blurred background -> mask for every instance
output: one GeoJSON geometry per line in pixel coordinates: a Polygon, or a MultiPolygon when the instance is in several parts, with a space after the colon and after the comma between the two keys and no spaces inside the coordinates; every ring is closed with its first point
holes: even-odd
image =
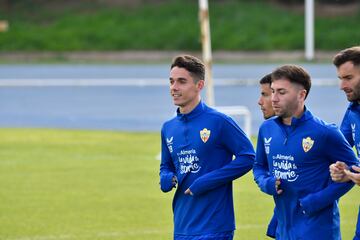
{"type": "MultiPolygon", "coordinates": [[[[161,194],[158,185],[159,162],[156,158],[160,150],[159,132],[163,122],[173,116],[176,109],[169,95],[168,81],[171,59],[178,54],[192,54],[203,59],[199,2],[192,0],[0,0],[0,240],[38,239],[172,239],[171,193],[161,194]]],[[[281,64],[292,63],[305,67],[312,77],[313,85],[306,106],[315,114],[329,122],[339,125],[348,103],[344,94],[340,89],[336,71],[331,59],[339,50],[360,44],[360,0],[314,0],[313,47],[308,50],[306,40],[306,5],[304,0],[209,0],[209,11],[212,57],[211,61],[215,107],[238,106],[246,109],[251,118],[249,134],[255,145],[258,128],[264,119],[257,104],[260,78],[281,64]]],[[[243,178],[234,182],[234,191],[237,226],[236,239],[266,239],[265,231],[273,209],[272,199],[262,194],[253,181],[250,173],[243,178]]],[[[360,192],[354,188],[341,202],[343,239],[351,239],[354,232],[360,192]]],[[[244,115],[234,114],[241,127],[246,127],[244,115]]],[[[204,90],[203,100],[208,100],[204,90]]]]}
{"type": "MultiPolygon", "coordinates": [[[[172,115],[175,109],[168,94],[167,83],[170,61],[176,54],[189,53],[202,58],[202,49],[198,1],[154,0],[147,1],[105,0],[50,1],[36,0],[1,0],[0,5],[0,18],[3,26],[0,35],[0,100],[1,104],[0,127],[42,127],[158,131],[163,121],[172,115]]],[[[210,20],[215,105],[242,105],[252,110],[252,135],[256,133],[262,118],[257,106],[258,80],[277,66],[284,63],[296,63],[304,65],[311,74],[316,85],[309,99],[309,108],[326,120],[338,124],[347,103],[341,92],[337,88],[337,76],[330,60],[338,50],[359,44],[360,32],[356,31],[360,19],[359,0],[315,0],[314,16],[314,52],[309,62],[305,57],[305,5],[303,0],[259,0],[253,1],[215,0],[209,2],[209,16],[210,20]],[[329,112],[326,108],[329,95],[333,98],[335,114],[329,112]]]]}

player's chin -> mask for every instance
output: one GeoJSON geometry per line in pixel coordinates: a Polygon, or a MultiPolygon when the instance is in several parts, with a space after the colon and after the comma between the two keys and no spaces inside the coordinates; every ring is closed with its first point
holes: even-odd
{"type": "Polygon", "coordinates": [[[178,97],[173,97],[173,102],[176,106],[177,105],[180,103],[181,103],[181,99],[178,97]]]}
{"type": "Polygon", "coordinates": [[[273,107],[273,108],[275,115],[280,115],[282,113],[282,109],[278,107],[273,107]]]}
{"type": "Polygon", "coordinates": [[[181,107],[185,104],[182,103],[184,102],[178,99],[173,99],[173,104],[177,106],[181,107]]]}
{"type": "Polygon", "coordinates": [[[352,94],[350,93],[346,93],[347,100],[351,102],[355,100],[352,94]]]}

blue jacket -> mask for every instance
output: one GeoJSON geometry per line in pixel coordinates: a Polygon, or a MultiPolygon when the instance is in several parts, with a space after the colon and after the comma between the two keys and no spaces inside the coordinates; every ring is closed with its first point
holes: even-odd
{"type": "MultiPolygon", "coordinates": [[[[351,146],[355,146],[357,153],[358,156],[360,156],[360,107],[358,103],[357,102],[353,102],[349,104],[349,105],[342,121],[340,128],[344,135],[346,139],[347,139],[351,146]]],[[[358,216],[357,227],[355,235],[354,240],[360,240],[360,207],[358,216]]]]}
{"type": "Polygon", "coordinates": [[[175,175],[178,181],[177,188],[173,200],[174,224],[174,234],[183,235],[201,235],[231,231],[235,229],[232,188],[232,181],[251,170],[255,156],[252,144],[243,132],[231,118],[211,108],[200,102],[194,110],[186,115],[178,112],[176,117],[164,123],[161,133],[162,145],[162,158],[160,168],[160,180],[161,190],[165,192],[169,191],[173,188],[172,179],[175,175]],[[183,194],[188,187],[194,195],[192,196],[183,194]]]}
{"type": "Polygon", "coordinates": [[[276,239],[282,240],[315,239],[341,239],[337,199],[345,193],[354,184],[348,183],[333,183],[330,178],[329,171],[329,165],[337,161],[343,161],[349,165],[356,164],[358,161],[354,153],[342,134],[334,125],[330,125],[313,116],[310,111],[306,110],[300,119],[293,118],[290,126],[284,125],[279,117],[274,117],[264,122],[261,126],[259,132],[256,157],[253,170],[256,182],[262,191],[274,196],[276,206],[275,211],[278,222],[276,233],[276,239]],[[275,185],[276,178],[281,179],[281,187],[283,194],[276,195],[275,185]],[[313,201],[320,201],[322,206],[315,205],[313,201]],[[336,186],[331,190],[330,185],[336,186]]]}

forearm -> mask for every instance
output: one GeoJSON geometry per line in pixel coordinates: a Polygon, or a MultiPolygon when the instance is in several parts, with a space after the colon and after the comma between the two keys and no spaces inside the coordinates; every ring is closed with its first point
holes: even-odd
{"type": "Polygon", "coordinates": [[[263,170],[257,169],[256,170],[255,165],[253,171],[254,175],[254,179],[261,191],[272,196],[277,195],[276,189],[275,185],[276,179],[275,177],[269,176],[267,172],[263,170]]]}
{"type": "Polygon", "coordinates": [[[160,175],[160,187],[163,192],[168,192],[172,190],[175,186],[173,179],[175,175],[173,172],[161,172],[160,175]]]}
{"type": "Polygon", "coordinates": [[[310,215],[314,214],[314,213],[323,209],[331,205],[342,196],[348,192],[354,185],[354,184],[350,182],[342,183],[337,183],[333,182],[325,188],[317,192],[309,194],[303,198],[299,199],[301,207],[305,214],[310,215]]]}
{"type": "Polygon", "coordinates": [[[231,182],[236,179],[242,176],[251,170],[253,165],[254,157],[253,155],[243,155],[239,156],[228,164],[221,168],[208,173],[196,179],[190,187],[191,192],[195,195],[201,194],[218,187],[231,182]]]}

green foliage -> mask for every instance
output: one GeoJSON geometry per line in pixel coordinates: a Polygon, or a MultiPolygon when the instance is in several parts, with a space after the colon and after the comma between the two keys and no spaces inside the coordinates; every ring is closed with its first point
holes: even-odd
{"type": "MultiPolygon", "coordinates": [[[[147,3],[131,5],[109,5],[88,1],[65,2],[61,5],[60,1],[46,2],[16,1],[8,8],[0,8],[0,17],[8,20],[10,24],[9,32],[0,33],[0,51],[80,51],[94,50],[105,51],[134,49],[139,50],[155,49],[160,50],[201,50],[200,29],[198,21],[198,1],[189,1],[170,0],[159,3],[147,3]]],[[[304,49],[304,17],[302,12],[287,9],[263,0],[251,1],[241,1],[229,0],[225,1],[209,1],[213,50],[289,50],[304,49]]],[[[359,44],[360,32],[356,30],[360,21],[360,11],[351,16],[325,17],[316,17],[316,48],[326,50],[337,49],[359,44]]]]}
{"type": "MultiPolygon", "coordinates": [[[[164,194],[160,191],[158,183],[159,162],[154,158],[159,152],[160,141],[158,133],[136,133],[89,131],[52,130],[0,129],[0,233],[1,239],[59,239],[80,240],[129,239],[134,240],[157,239],[172,239],[172,218],[171,201],[173,193],[164,194]]],[[[246,239],[250,240],[265,239],[265,231],[273,209],[272,198],[260,192],[250,173],[234,182],[234,200],[236,212],[237,228],[235,239],[246,239]]],[[[356,187],[340,201],[343,238],[350,239],[354,233],[360,188],[356,187]]]]}
{"type": "MultiPolygon", "coordinates": [[[[321,3],[333,4],[337,4],[341,5],[353,3],[357,0],[316,0],[321,3]]],[[[283,4],[303,4],[305,0],[275,0],[283,4]]]]}

